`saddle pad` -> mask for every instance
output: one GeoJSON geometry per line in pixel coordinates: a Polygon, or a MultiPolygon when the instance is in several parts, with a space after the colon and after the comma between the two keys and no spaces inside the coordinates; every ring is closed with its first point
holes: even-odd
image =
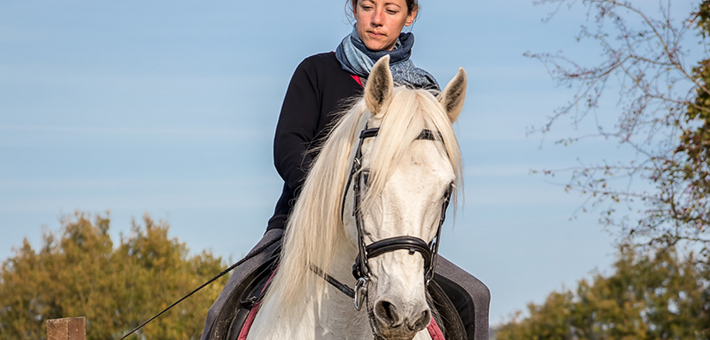
{"type": "MultiPolygon", "coordinates": [[[[256,315],[259,310],[262,301],[259,301],[254,305],[249,314],[240,332],[237,340],[246,340],[249,330],[255,319],[256,315]]],[[[262,288],[261,293],[263,295],[265,291],[269,286],[272,280],[278,269],[278,267],[272,273],[264,287],[262,288]]]]}
{"type": "Polygon", "coordinates": [[[445,340],[441,330],[433,317],[432,317],[431,321],[427,329],[429,333],[431,338],[434,340],[445,340]]]}

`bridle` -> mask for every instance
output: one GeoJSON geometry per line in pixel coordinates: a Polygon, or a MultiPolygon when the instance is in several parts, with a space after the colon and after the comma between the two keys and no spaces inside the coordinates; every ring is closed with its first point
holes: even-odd
{"type": "MultiPolygon", "coordinates": [[[[446,191],[442,205],[439,222],[435,239],[428,243],[421,238],[410,236],[398,236],[379,240],[367,245],[364,239],[364,224],[361,209],[361,200],[362,194],[361,185],[363,176],[368,176],[370,172],[362,169],[362,145],[367,138],[373,138],[377,136],[380,128],[366,128],[360,132],[359,143],[354,156],[351,169],[344,192],[341,209],[341,220],[344,216],[345,203],[350,186],[352,183],[354,200],[353,215],[356,221],[358,254],[353,265],[352,274],[357,281],[354,289],[340,282],[314,265],[311,265],[311,270],[323,278],[336,288],[353,299],[356,310],[360,310],[367,297],[368,287],[371,280],[371,272],[368,261],[373,258],[397,250],[408,250],[411,256],[417,252],[421,254],[424,260],[425,276],[425,287],[434,278],[434,269],[440,241],[441,231],[445,218],[445,213],[449,204],[451,195],[453,191],[453,185],[446,191]]],[[[423,129],[415,140],[443,141],[439,132],[437,139],[431,130],[423,129]]]]}

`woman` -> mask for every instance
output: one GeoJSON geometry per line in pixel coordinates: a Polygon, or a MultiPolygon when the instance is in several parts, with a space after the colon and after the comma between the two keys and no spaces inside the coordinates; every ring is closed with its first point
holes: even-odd
{"type": "MultiPolygon", "coordinates": [[[[333,120],[350,98],[361,95],[364,83],[374,63],[386,54],[390,55],[390,66],[395,82],[402,85],[439,90],[439,85],[431,74],[415,66],[410,59],[414,38],[411,33],[402,33],[402,29],[415,21],[419,9],[417,0],[348,0],[356,23],[351,34],[345,37],[335,51],[314,55],[305,59],[296,69],[289,85],[282,107],[274,139],[274,153],[275,167],[284,181],[282,193],[277,203],[273,217],[269,220],[266,234],[255,249],[280,238],[309,167],[320,142],[328,133],[333,120]]],[[[436,269],[437,275],[435,279],[457,306],[462,317],[469,339],[488,339],[488,313],[489,293],[485,285],[441,256],[436,269]]],[[[210,330],[215,327],[215,322],[221,310],[231,308],[229,301],[241,282],[269,257],[270,248],[261,256],[257,256],[246,263],[235,272],[208,314],[205,330],[201,339],[209,339],[210,330]]]]}

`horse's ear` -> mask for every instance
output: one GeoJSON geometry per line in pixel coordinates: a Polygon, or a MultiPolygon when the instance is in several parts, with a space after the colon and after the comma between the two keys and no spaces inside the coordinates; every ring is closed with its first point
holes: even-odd
{"type": "Polygon", "coordinates": [[[444,107],[451,122],[455,122],[462,110],[464,104],[467,85],[467,76],[465,71],[463,68],[459,68],[458,72],[439,95],[437,98],[444,107]]]}
{"type": "Polygon", "coordinates": [[[365,99],[368,109],[374,114],[378,114],[391,97],[393,92],[393,78],[389,66],[390,55],[385,55],[376,62],[366,82],[365,90],[365,99]]]}

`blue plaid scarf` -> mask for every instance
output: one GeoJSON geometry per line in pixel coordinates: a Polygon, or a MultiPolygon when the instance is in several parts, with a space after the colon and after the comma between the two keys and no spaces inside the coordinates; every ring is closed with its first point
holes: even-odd
{"type": "Polygon", "coordinates": [[[440,90],[439,84],[431,74],[420,68],[415,67],[413,63],[410,59],[414,42],[414,37],[412,33],[401,33],[393,51],[373,51],[368,49],[362,41],[354,27],[352,33],[344,38],[336,50],[336,58],[340,62],[342,69],[352,74],[362,77],[367,78],[376,61],[385,55],[390,54],[390,67],[395,83],[417,88],[423,88],[440,90]]]}

